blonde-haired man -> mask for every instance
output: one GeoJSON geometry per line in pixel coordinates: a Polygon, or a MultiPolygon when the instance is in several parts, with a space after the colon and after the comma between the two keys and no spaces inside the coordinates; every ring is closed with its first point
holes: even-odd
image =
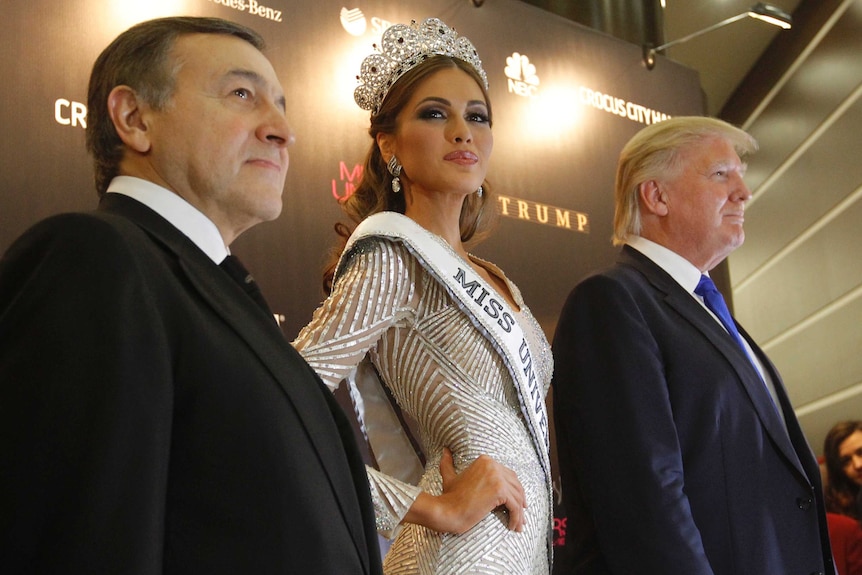
{"type": "Polygon", "coordinates": [[[614,267],[583,280],[571,293],[562,312],[554,338],[554,410],[564,498],[569,516],[569,549],[558,556],[573,563],[556,565],[555,574],[750,575],[834,573],[817,464],[799,426],[776,368],[731,316],[707,274],[744,241],[744,207],[751,194],[743,181],[745,165],[740,157],[757,149],[755,141],[747,133],[722,121],[703,117],[678,117],[643,129],[621,150],[616,181],[615,244],[624,246],[614,267]]]}

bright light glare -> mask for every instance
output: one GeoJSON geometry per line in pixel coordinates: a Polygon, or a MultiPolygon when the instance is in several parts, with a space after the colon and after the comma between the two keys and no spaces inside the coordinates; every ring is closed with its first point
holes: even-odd
{"type": "Polygon", "coordinates": [[[751,17],[768,23],[786,30],[791,28],[791,24],[785,21],[778,18],[750,11],[748,14],[751,17]]]}
{"type": "Polygon", "coordinates": [[[149,0],[142,2],[130,2],[126,0],[110,0],[107,4],[107,8],[101,13],[102,19],[99,29],[109,32],[111,36],[115,36],[137,23],[155,18],[191,14],[196,4],[188,0],[149,0]]]}
{"type": "Polygon", "coordinates": [[[535,139],[552,141],[567,134],[580,123],[582,116],[582,107],[578,99],[577,89],[565,87],[553,88],[544,87],[538,93],[530,98],[521,121],[522,133],[535,139]]]}

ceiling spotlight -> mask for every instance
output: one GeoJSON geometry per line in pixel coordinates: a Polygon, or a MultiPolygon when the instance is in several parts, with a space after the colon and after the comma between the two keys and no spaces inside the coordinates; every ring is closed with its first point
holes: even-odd
{"type": "Polygon", "coordinates": [[[776,6],[762,2],[758,2],[747,11],[719,22],[713,25],[673,41],[654,47],[647,43],[643,47],[643,60],[646,67],[651,70],[655,64],[655,53],[674,45],[679,44],[729,24],[748,17],[754,18],[784,29],[790,29],[792,25],[792,16],[776,6]]]}
{"type": "Polygon", "coordinates": [[[761,2],[757,2],[749,11],[747,15],[753,18],[758,19],[786,30],[791,28],[792,24],[792,18],[790,14],[773,5],[761,2]]]}

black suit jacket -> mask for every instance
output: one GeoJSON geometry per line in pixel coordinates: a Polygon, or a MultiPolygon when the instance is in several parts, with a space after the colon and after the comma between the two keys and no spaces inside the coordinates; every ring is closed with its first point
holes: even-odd
{"type": "Polygon", "coordinates": [[[382,572],[366,475],[349,424],[330,394],[269,317],[227,275],[179,231],[144,205],[122,195],[106,194],[97,213],[60,215],[37,224],[11,247],[0,264],[0,560],[3,573],[206,574],[374,574],[382,572]]]}
{"type": "Polygon", "coordinates": [[[554,411],[564,499],[569,516],[567,542],[574,565],[557,565],[554,573],[680,575],[803,575],[834,572],[825,519],[818,466],[796,420],[778,372],[744,330],[740,329],[774,380],[786,428],[761,379],[743,351],[706,310],[657,265],[634,249],[624,248],[615,267],[584,280],[573,290],[563,309],[554,340],[554,411]]]}

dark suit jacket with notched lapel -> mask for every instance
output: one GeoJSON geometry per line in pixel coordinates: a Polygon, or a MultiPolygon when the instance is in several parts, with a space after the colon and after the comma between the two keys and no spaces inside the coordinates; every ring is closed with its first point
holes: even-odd
{"type": "Polygon", "coordinates": [[[554,573],[676,575],[806,575],[834,572],[826,525],[818,466],[799,426],[775,368],[744,331],[740,329],[775,382],[786,423],[786,431],[765,386],[745,354],[708,312],[660,267],[627,245],[614,268],[582,281],[567,299],[555,336],[554,411],[564,499],[568,514],[567,545],[576,565],[557,565],[554,573]]]}
{"type": "Polygon", "coordinates": [[[285,339],[271,317],[185,236],[143,204],[118,194],[106,194],[97,213],[56,216],[36,225],[11,247],[0,266],[0,564],[4,573],[122,574],[380,574],[379,548],[365,471],[348,422],[326,388],[285,339]]]}

